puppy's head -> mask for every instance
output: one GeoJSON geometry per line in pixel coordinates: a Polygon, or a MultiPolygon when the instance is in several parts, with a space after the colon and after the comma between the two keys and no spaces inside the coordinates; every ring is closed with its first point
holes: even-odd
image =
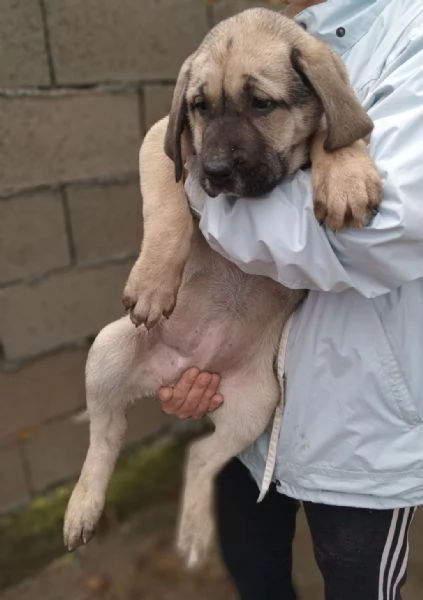
{"type": "Polygon", "coordinates": [[[373,125],[352,92],[342,63],[327,47],[303,31],[301,27],[279,14],[265,9],[250,9],[217,25],[206,37],[198,50],[186,60],[180,72],[174,94],[165,145],[166,154],[175,162],[176,179],[180,179],[183,170],[181,146],[183,135],[199,160],[201,185],[210,196],[223,193],[230,196],[259,196],[269,191],[285,177],[292,174],[308,160],[309,141],[325,115],[327,132],[326,148],[333,151],[368,135],[373,125]]]}

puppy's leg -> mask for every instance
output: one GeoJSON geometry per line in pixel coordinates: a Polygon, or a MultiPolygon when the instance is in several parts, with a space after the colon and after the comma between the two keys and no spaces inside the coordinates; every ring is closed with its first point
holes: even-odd
{"type": "Polygon", "coordinates": [[[325,132],[321,130],[314,137],[311,148],[312,174],[314,205],[316,218],[333,230],[337,231],[345,227],[363,227],[367,225],[372,214],[379,206],[382,196],[382,185],[380,177],[370,155],[367,144],[364,140],[360,140],[347,147],[329,152],[324,149],[325,132]]]}
{"type": "MultiPolygon", "coordinates": [[[[131,320],[137,325],[144,324],[149,328],[156,324],[163,315],[168,316],[173,310],[183,271],[190,249],[193,226],[183,182],[175,182],[175,164],[165,155],[164,142],[168,120],[167,116],[153,126],[147,134],[140,150],[140,169],[141,189],[143,200],[143,225],[144,229],[141,253],[132,270],[124,290],[123,301],[126,308],[130,310],[131,320]]],[[[184,159],[189,151],[184,145],[184,159]]]]}
{"type": "Polygon", "coordinates": [[[135,331],[129,319],[122,319],[104,328],[97,337],[90,351],[86,368],[86,382],[87,404],[90,420],[90,443],[86,459],[78,482],[73,492],[66,511],[64,527],[64,540],[67,547],[72,550],[82,543],[87,543],[92,535],[104,508],[106,489],[113,471],[126,431],[126,409],[132,397],[128,383],[135,353],[136,345],[135,331]]]}
{"type": "Polygon", "coordinates": [[[186,466],[184,487],[177,541],[178,550],[189,567],[199,566],[204,560],[210,545],[214,528],[213,517],[213,491],[215,477],[227,462],[247,447],[260,436],[270,421],[280,395],[280,390],[271,367],[265,368],[261,366],[247,373],[243,372],[222,381],[221,390],[226,401],[214,414],[215,432],[193,443],[189,449],[186,466]]]}

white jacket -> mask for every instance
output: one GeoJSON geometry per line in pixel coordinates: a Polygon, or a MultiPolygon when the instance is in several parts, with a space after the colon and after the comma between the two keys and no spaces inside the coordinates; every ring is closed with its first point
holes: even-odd
{"type": "MultiPolygon", "coordinates": [[[[280,492],[301,500],[373,508],[392,508],[423,504],[423,3],[419,0],[330,0],[302,12],[297,18],[311,32],[330,44],[346,63],[355,91],[375,123],[370,149],[384,181],[384,197],[380,212],[365,230],[348,230],[336,235],[318,225],[313,214],[310,173],[306,170],[280,185],[261,202],[242,199],[233,204],[223,198],[205,199],[200,226],[211,246],[235,262],[243,271],[270,276],[288,287],[311,289],[307,300],[296,315],[289,339],[286,369],[287,401],[279,444],[275,478],[280,492]]],[[[241,457],[260,485],[269,439],[265,435],[241,457]]]]}

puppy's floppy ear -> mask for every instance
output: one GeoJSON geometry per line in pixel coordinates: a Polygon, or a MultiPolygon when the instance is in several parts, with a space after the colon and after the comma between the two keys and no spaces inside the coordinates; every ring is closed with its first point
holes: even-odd
{"type": "Polygon", "coordinates": [[[183,142],[182,137],[188,124],[188,119],[186,97],[186,92],[189,80],[191,65],[193,54],[184,61],[180,70],[175,87],[173,97],[165,139],[165,152],[175,165],[175,176],[177,183],[182,178],[184,163],[182,146],[183,142]]]}
{"type": "Polygon", "coordinates": [[[366,137],[373,130],[373,122],[362,107],[350,85],[346,69],[340,59],[324,44],[316,40],[311,39],[292,49],[291,54],[291,61],[294,68],[313,89],[322,102],[327,124],[327,137],[325,141],[324,148],[329,151],[338,149],[349,145],[358,140],[366,137]]]}

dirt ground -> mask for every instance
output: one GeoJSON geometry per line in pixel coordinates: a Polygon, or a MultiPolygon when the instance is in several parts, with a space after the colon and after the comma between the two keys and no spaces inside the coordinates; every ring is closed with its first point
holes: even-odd
{"type": "MultiPolygon", "coordinates": [[[[172,545],[176,507],[174,503],[168,503],[138,514],[120,526],[112,526],[107,534],[94,540],[85,548],[72,555],[66,555],[35,576],[0,594],[0,600],[220,600],[236,600],[236,595],[222,568],[215,552],[206,568],[195,574],[187,574],[181,567],[175,555],[172,545]]],[[[304,520],[300,517],[295,546],[294,564],[295,577],[301,600],[323,600],[320,577],[313,561],[310,543],[304,520]]],[[[404,600],[421,600],[423,593],[423,514],[417,514],[413,533],[409,579],[404,600]]]]}

